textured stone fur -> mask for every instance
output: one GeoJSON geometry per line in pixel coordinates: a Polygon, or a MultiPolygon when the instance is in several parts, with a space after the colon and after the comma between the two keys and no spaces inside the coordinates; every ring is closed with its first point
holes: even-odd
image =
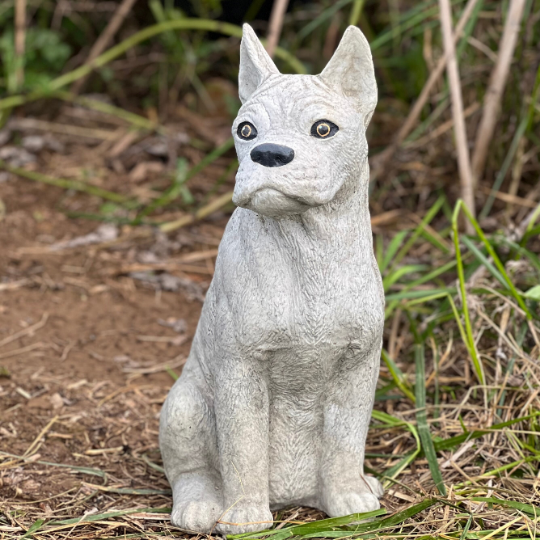
{"type": "Polygon", "coordinates": [[[233,199],[239,207],[231,218],[221,243],[215,269],[186,367],[169,394],[161,414],[160,443],[166,473],[173,489],[172,522],[183,529],[202,532],[236,533],[266,529],[272,519],[270,510],[293,504],[318,507],[333,517],[378,509],[382,488],[376,479],[363,475],[364,448],[379,368],[384,312],[384,297],[379,271],[374,257],[368,205],[368,148],[364,132],[376,105],[377,93],[369,44],[356,27],[349,27],[331,61],[320,76],[281,75],[249,26],[245,25],[241,48],[240,95],[243,103],[232,130],[240,163],[233,199]],[[296,157],[284,167],[266,167],[250,160],[250,150],[264,142],[292,147],[296,157]],[[310,135],[311,124],[325,118],[340,127],[336,136],[321,140],[310,135]],[[237,137],[237,125],[247,120],[257,127],[258,136],[248,142],[237,137]]]}

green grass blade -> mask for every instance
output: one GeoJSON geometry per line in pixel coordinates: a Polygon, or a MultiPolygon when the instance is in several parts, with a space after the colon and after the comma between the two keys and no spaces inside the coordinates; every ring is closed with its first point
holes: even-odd
{"type": "Polygon", "coordinates": [[[166,369],[166,371],[171,377],[174,381],[178,380],[179,376],[173,369],[167,366],[165,369],[166,369]]]}
{"type": "Polygon", "coordinates": [[[467,247],[474,255],[486,268],[503,286],[508,289],[508,285],[500,273],[478,248],[474,244],[465,234],[462,238],[463,242],[467,247]]]}
{"type": "MultiPolygon", "coordinates": [[[[516,255],[523,256],[527,257],[534,268],[538,271],[540,271],[540,259],[537,255],[521,245],[503,236],[496,236],[492,238],[492,241],[498,245],[500,244],[505,245],[516,251],[516,255]]],[[[537,234],[540,234],[540,227],[539,229],[537,234]]]]}
{"type": "Polygon", "coordinates": [[[340,0],[323,11],[320,15],[304,26],[300,32],[298,32],[297,39],[301,40],[305,38],[310,34],[317,28],[326,21],[330,19],[341,9],[352,2],[354,0],[340,0]]]}
{"type": "Polygon", "coordinates": [[[477,352],[472,329],[467,301],[463,263],[459,241],[458,222],[459,210],[462,208],[466,209],[463,201],[459,200],[455,207],[452,219],[452,224],[457,265],[460,291],[463,309],[463,313],[465,321],[465,329],[464,340],[466,344],[473,363],[473,368],[479,382],[483,385],[485,384],[485,378],[482,364],[477,352]]]}
{"type": "Polygon", "coordinates": [[[429,498],[420,502],[389,517],[382,520],[381,523],[386,527],[395,526],[400,524],[404,521],[433,506],[439,502],[434,498],[429,498]]]}
{"type": "Polygon", "coordinates": [[[431,231],[425,229],[421,231],[421,236],[432,244],[435,248],[439,249],[442,253],[447,255],[450,253],[450,249],[447,244],[444,240],[442,236],[437,233],[435,234],[431,231]]]}
{"type": "MultiPolygon", "coordinates": [[[[393,479],[397,478],[402,471],[407,468],[409,464],[413,462],[420,453],[420,449],[416,449],[403,457],[399,462],[388,469],[384,472],[384,477],[389,479],[393,479]]],[[[387,487],[388,483],[389,482],[385,483],[385,487],[387,487]]]]}
{"type": "Polygon", "coordinates": [[[412,291],[409,290],[404,292],[394,293],[386,295],[386,301],[389,302],[396,300],[405,300],[422,299],[433,295],[444,294],[453,294],[456,292],[454,288],[435,288],[431,289],[412,291]]]}
{"type": "Polygon", "coordinates": [[[527,504],[515,501],[509,500],[504,500],[493,497],[473,497],[469,500],[477,502],[485,502],[502,506],[508,508],[512,508],[533,516],[536,518],[540,515],[540,507],[531,504],[527,504]]]}
{"type": "Polygon", "coordinates": [[[305,524],[306,525],[297,525],[289,529],[296,535],[300,535],[329,532],[335,527],[342,527],[357,522],[387,514],[386,509],[379,509],[373,511],[361,513],[357,513],[341,517],[325,519],[305,524]]]}
{"type": "Polygon", "coordinates": [[[349,25],[355,26],[358,25],[360,19],[362,14],[363,8],[366,0],[353,0],[353,7],[352,7],[349,19],[349,25]]]}
{"type": "Polygon", "coordinates": [[[406,303],[404,307],[408,309],[416,305],[424,303],[442,298],[446,298],[449,294],[448,291],[440,291],[442,292],[435,293],[418,299],[412,300],[406,303]]]}
{"type": "MultiPolygon", "coordinates": [[[[523,247],[526,246],[526,245],[531,238],[536,236],[540,234],[540,225],[537,225],[527,230],[520,243],[523,247]]],[[[540,210],[540,205],[538,207],[540,210]]]]}
{"type": "Polygon", "coordinates": [[[415,404],[415,397],[403,373],[393,360],[384,349],[381,351],[381,355],[393,379],[397,386],[403,393],[406,396],[415,404]]]}
{"type": "Polygon", "coordinates": [[[3,169],[15,175],[37,182],[58,187],[64,189],[78,191],[85,193],[118,203],[125,203],[128,199],[123,195],[105,190],[93,185],[74,180],[57,178],[50,177],[37,172],[10,166],[5,162],[0,160],[0,169],[3,169]]]}
{"type": "Polygon", "coordinates": [[[515,133],[508,152],[502,165],[496,177],[488,197],[479,215],[479,219],[484,219],[490,212],[495,200],[495,195],[499,190],[504,180],[511,165],[518,148],[520,142],[526,130],[528,123],[528,118],[524,117],[520,123],[515,133]]]}
{"type": "Polygon", "coordinates": [[[460,540],[463,540],[467,538],[467,535],[473,520],[473,516],[471,515],[470,515],[464,527],[460,537],[460,540]]]}
{"type": "Polygon", "coordinates": [[[538,411],[529,415],[493,425],[485,429],[475,430],[471,432],[467,432],[441,441],[434,441],[434,447],[437,452],[451,449],[463,443],[473,439],[479,438],[489,433],[509,427],[518,423],[524,421],[540,416],[540,411],[538,411]]]}
{"type": "Polygon", "coordinates": [[[496,253],[480,227],[477,221],[473,216],[462,200],[459,200],[455,207],[454,217],[456,218],[455,231],[457,231],[457,215],[461,208],[473,226],[477,234],[485,246],[488,253],[491,257],[495,265],[507,284],[509,289],[514,297],[529,319],[533,319],[521,296],[510,279],[504,267],[496,253]]]}
{"type": "Polygon", "coordinates": [[[427,225],[432,221],[446,200],[446,197],[443,193],[429,210],[416,228],[411,236],[393,259],[392,262],[392,268],[398,265],[407,254],[417,239],[422,233],[427,225]]]}
{"type": "Polygon", "coordinates": [[[21,538],[21,540],[23,539],[32,537],[33,533],[37,532],[41,527],[43,524],[45,520],[43,519],[38,519],[33,523],[27,531],[21,538]]]}
{"type": "Polygon", "coordinates": [[[486,201],[482,210],[479,215],[479,219],[486,218],[491,209],[495,199],[495,194],[500,188],[512,163],[521,141],[522,137],[529,131],[534,119],[535,111],[535,105],[538,101],[538,97],[540,92],[540,65],[536,73],[534,86],[528,108],[523,118],[517,128],[502,166],[493,184],[490,195],[486,201]]]}
{"type": "Polygon", "coordinates": [[[234,535],[228,535],[227,538],[231,540],[247,540],[270,536],[274,540],[283,540],[292,536],[306,538],[316,537],[325,538],[338,538],[342,536],[350,536],[350,532],[336,529],[342,529],[343,527],[352,523],[362,521],[384,515],[388,512],[384,509],[380,509],[368,512],[351,514],[346,516],[325,519],[303,524],[295,525],[282,529],[277,529],[262,531],[255,533],[246,533],[234,535]]]}
{"type": "Polygon", "coordinates": [[[533,230],[534,226],[536,222],[540,216],[540,204],[539,204],[534,211],[531,216],[529,222],[527,226],[526,231],[528,233],[533,230]]]}
{"type": "MultiPolygon", "coordinates": [[[[394,527],[413,517],[419,513],[429,508],[438,502],[436,499],[430,498],[409,507],[388,517],[380,519],[375,519],[367,523],[360,524],[347,527],[347,530],[339,531],[333,531],[323,530],[302,536],[301,538],[345,538],[375,531],[380,531],[394,527]]],[[[357,516],[364,516],[360,519],[366,519],[369,514],[375,515],[378,512],[387,512],[381,509],[381,510],[363,514],[357,514],[357,516]]],[[[302,530],[306,525],[300,525],[291,529],[302,530]]],[[[313,522],[308,525],[315,527],[319,522],[313,522]]],[[[247,537],[242,535],[242,538],[255,538],[255,536],[247,537]]],[[[227,538],[239,538],[239,535],[227,538]]],[[[272,537],[274,540],[278,538],[277,535],[272,537]]],[[[323,520],[327,522],[332,520],[323,520]]],[[[296,531],[294,536],[297,536],[296,531]]]]}
{"type": "Polygon", "coordinates": [[[447,493],[438,463],[436,454],[427,421],[426,406],[426,390],[425,383],[426,379],[425,368],[425,358],[424,349],[422,344],[415,344],[416,379],[415,390],[416,400],[418,432],[424,453],[426,457],[432,477],[439,492],[442,496],[446,496],[447,493]]]}
{"type": "Polygon", "coordinates": [[[64,91],[58,91],[50,95],[67,102],[73,102],[89,109],[95,110],[124,120],[134,126],[144,130],[164,132],[164,128],[160,126],[155,122],[137,114],[131,112],[99,100],[90,98],[86,96],[80,96],[64,91]]]}
{"type": "Polygon", "coordinates": [[[175,181],[172,182],[170,187],[165,190],[159,198],[155,200],[140,212],[137,219],[139,220],[150,214],[155,210],[168,204],[174,200],[180,194],[180,187],[205,168],[233,147],[235,140],[231,137],[207,155],[191,169],[183,171],[182,176],[175,181]]]}
{"type": "Polygon", "coordinates": [[[399,249],[409,231],[405,230],[397,233],[391,241],[389,245],[380,268],[382,274],[388,267],[392,261],[399,249]]]}
{"type": "Polygon", "coordinates": [[[423,22],[427,19],[434,16],[438,13],[438,6],[428,7],[431,2],[425,4],[421,7],[427,7],[427,9],[419,12],[405,20],[402,24],[397,25],[381,34],[374,40],[370,44],[371,50],[374,51],[391,41],[399,34],[402,33],[411,28],[417,27],[421,27],[423,22]]]}
{"type": "MultiPolygon", "coordinates": [[[[417,445],[416,449],[408,454],[396,464],[385,472],[384,476],[390,479],[396,478],[417,456],[421,450],[421,443],[415,426],[410,423],[378,410],[372,410],[372,418],[380,422],[384,426],[398,427],[401,426],[405,427],[414,437],[417,445]]],[[[373,428],[381,427],[381,425],[374,425],[373,428]]]]}
{"type": "Polygon", "coordinates": [[[388,273],[383,280],[383,287],[385,291],[389,289],[392,285],[401,279],[402,277],[411,273],[416,273],[426,269],[426,265],[406,265],[398,268],[388,273]]]}

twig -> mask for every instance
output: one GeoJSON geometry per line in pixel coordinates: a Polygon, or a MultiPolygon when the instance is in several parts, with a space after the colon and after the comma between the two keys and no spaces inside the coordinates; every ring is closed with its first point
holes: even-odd
{"type": "Polygon", "coordinates": [[[232,201],[233,192],[228,192],[200,209],[193,215],[185,216],[175,221],[164,223],[159,226],[161,232],[167,233],[187,225],[204,218],[221,208],[232,201]]]}
{"type": "MultiPolygon", "coordinates": [[[[407,148],[417,148],[426,145],[445,133],[450,130],[451,130],[454,124],[452,118],[442,124],[436,128],[429,134],[422,137],[415,141],[404,145],[407,148]]],[[[473,102],[464,112],[464,117],[466,118],[472,115],[480,108],[480,104],[477,102],[473,102]]]]}
{"type": "Polygon", "coordinates": [[[16,0],[15,5],[15,40],[14,44],[15,54],[15,87],[18,91],[22,86],[24,82],[24,61],[25,49],[26,27],[26,0],[16,0]]]}
{"type": "Polygon", "coordinates": [[[41,342],[37,342],[18,349],[6,352],[0,354],[0,359],[10,358],[16,356],[30,352],[38,349],[47,348],[51,346],[47,343],[41,342]]]}
{"type": "Polygon", "coordinates": [[[90,98],[83,96],[78,97],[68,92],[59,91],[52,94],[51,96],[69,102],[73,102],[89,109],[101,112],[121,119],[135,126],[143,129],[147,129],[151,131],[155,130],[164,135],[169,134],[165,126],[161,126],[154,121],[99,100],[90,98]]]}
{"type": "Polygon", "coordinates": [[[122,195],[102,189],[92,185],[73,180],[53,178],[36,172],[30,171],[21,168],[11,167],[0,159],[0,168],[21,177],[38,182],[66,189],[70,189],[83,192],[119,203],[126,202],[127,198],[122,195]]]}
{"type": "Polygon", "coordinates": [[[14,118],[9,122],[8,126],[14,130],[23,131],[43,131],[49,133],[57,133],[65,136],[96,140],[100,141],[105,140],[113,140],[118,136],[116,131],[78,126],[74,125],[62,124],[34,118],[14,118]]]}
{"type": "MultiPolygon", "coordinates": [[[[91,49],[85,64],[91,64],[105,49],[109,44],[120,27],[133,6],[137,0],[123,0],[106,27],[94,44],[91,49]]],[[[72,86],[71,90],[73,94],[78,94],[84,85],[89,74],[77,80],[72,86]]]]}
{"type": "MultiPolygon", "coordinates": [[[[449,56],[445,53],[439,60],[434,70],[432,71],[419,96],[398,133],[393,143],[374,158],[374,170],[372,176],[372,180],[380,176],[384,171],[386,165],[390,160],[395,152],[410,133],[416,124],[427,101],[431,92],[442,75],[446,66],[449,56]]],[[[456,26],[453,42],[457,43],[479,0],[469,0],[456,26]]]]}
{"type": "Polygon", "coordinates": [[[125,367],[122,371],[126,373],[139,374],[153,374],[165,371],[169,368],[172,369],[183,366],[187,362],[187,357],[184,355],[179,355],[171,360],[155,366],[139,368],[135,368],[125,367]]]}
{"type": "Polygon", "coordinates": [[[501,167],[495,178],[492,188],[491,193],[487,199],[480,213],[480,218],[486,217],[490,211],[494,201],[495,194],[500,188],[519,148],[521,140],[530,129],[534,118],[534,105],[538,98],[540,90],[540,65],[536,74],[535,81],[530,103],[528,109],[524,114],[516,130],[508,151],[501,167]]]}
{"type": "Polygon", "coordinates": [[[510,67],[513,57],[525,5],[527,0],[512,0],[509,9],[502,37],[500,43],[497,61],[492,73],[488,89],[487,89],[482,117],[477,133],[472,161],[472,167],[475,183],[480,179],[483,174],[489,146],[491,142],[500,111],[502,97],[507,80],[510,67]]]}
{"type": "MultiPolygon", "coordinates": [[[[454,121],[454,130],[456,142],[462,197],[473,217],[475,216],[474,192],[474,184],[469,155],[463,109],[460,79],[455,51],[454,40],[452,34],[452,20],[450,0],[439,0],[441,25],[442,29],[445,54],[448,58],[447,63],[447,70],[449,81],[452,104],[452,113],[454,121]]],[[[466,231],[471,234],[474,230],[471,224],[466,220],[466,231]]]]}
{"type": "Polygon", "coordinates": [[[0,347],[2,347],[27,335],[33,335],[34,332],[42,328],[46,323],[48,319],[48,313],[44,313],[40,321],[39,322],[20,331],[6,338],[0,342],[0,347]]]}
{"type": "Polygon", "coordinates": [[[24,286],[32,282],[31,281],[31,280],[25,278],[17,281],[5,283],[1,283],[0,286],[0,292],[9,290],[13,290],[24,286]]]}
{"type": "Polygon", "coordinates": [[[41,431],[31,444],[27,449],[22,456],[22,458],[26,458],[30,456],[32,452],[36,451],[40,444],[41,440],[50,429],[55,422],[59,419],[59,416],[54,416],[49,422],[41,431]]]}
{"type": "Polygon", "coordinates": [[[527,199],[514,195],[498,191],[494,191],[486,186],[480,186],[479,189],[486,194],[490,194],[494,197],[503,201],[507,203],[515,205],[519,205],[526,208],[537,209],[538,203],[534,201],[534,198],[527,198],[527,199]]]}
{"type": "Polygon", "coordinates": [[[270,57],[273,57],[282,29],[284,16],[289,2],[289,0],[274,0],[270,21],[267,40],[266,49],[270,57]]]}

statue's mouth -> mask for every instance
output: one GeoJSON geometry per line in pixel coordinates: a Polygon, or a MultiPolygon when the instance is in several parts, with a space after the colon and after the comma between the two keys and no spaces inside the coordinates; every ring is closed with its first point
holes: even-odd
{"type": "Polygon", "coordinates": [[[257,190],[246,200],[241,202],[239,205],[264,215],[275,216],[298,214],[307,210],[312,207],[299,197],[290,196],[277,189],[266,187],[257,190]]]}

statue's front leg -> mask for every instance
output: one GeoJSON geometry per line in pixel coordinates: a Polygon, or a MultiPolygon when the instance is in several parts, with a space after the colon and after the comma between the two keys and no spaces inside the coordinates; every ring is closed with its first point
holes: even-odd
{"type": "Polygon", "coordinates": [[[380,355],[380,346],[365,354],[351,352],[343,361],[340,371],[331,383],[324,409],[323,448],[320,476],[320,502],[322,508],[331,518],[355,513],[371,511],[380,508],[378,499],[383,495],[382,485],[377,480],[364,474],[364,461],[366,437],[370,421],[379,369],[380,355]]]}
{"type": "Polygon", "coordinates": [[[224,512],[217,529],[224,534],[231,534],[264,530],[271,525],[272,515],[269,509],[269,403],[267,383],[261,372],[261,366],[253,359],[226,358],[222,360],[216,379],[215,398],[215,408],[221,471],[223,482],[224,512]]]}

